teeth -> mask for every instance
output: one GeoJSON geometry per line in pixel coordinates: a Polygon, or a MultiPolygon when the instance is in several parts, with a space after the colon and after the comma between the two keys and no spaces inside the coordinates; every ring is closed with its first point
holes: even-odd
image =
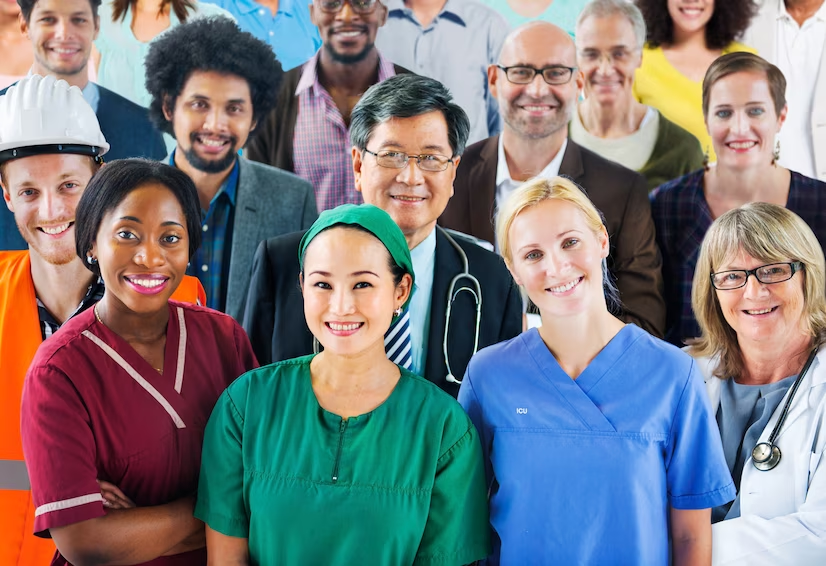
{"type": "Polygon", "coordinates": [[[200,138],[201,143],[208,146],[213,147],[220,147],[224,145],[226,141],[222,140],[215,140],[204,138],[200,138]]]}
{"type": "Polygon", "coordinates": [[[357,329],[360,327],[360,323],[341,324],[333,323],[327,323],[331,329],[335,331],[352,331],[357,329]]]}
{"type": "Polygon", "coordinates": [[[355,37],[361,34],[361,32],[359,31],[349,31],[347,32],[339,32],[339,35],[343,36],[348,38],[355,37]]]}
{"type": "Polygon", "coordinates": [[[554,293],[563,293],[568,291],[575,287],[580,281],[580,278],[572,281],[565,285],[557,287],[550,287],[550,291],[554,293]]]}
{"type": "Polygon", "coordinates": [[[401,200],[407,202],[418,202],[424,199],[417,197],[397,196],[393,197],[398,200],[401,200]]]}
{"type": "Polygon", "coordinates": [[[147,288],[155,288],[159,286],[166,281],[162,279],[131,279],[130,277],[129,281],[136,285],[147,288]]]}
{"type": "Polygon", "coordinates": [[[78,51],[75,49],[66,49],[54,48],[53,51],[54,51],[61,54],[70,54],[75,53],[78,51]]]}
{"type": "Polygon", "coordinates": [[[548,106],[524,106],[525,109],[529,111],[546,111],[550,109],[550,107],[548,106]]]}
{"type": "Polygon", "coordinates": [[[771,308],[766,308],[768,309],[756,310],[746,310],[747,313],[751,315],[757,315],[770,313],[773,309],[771,308]]]}
{"type": "Polygon", "coordinates": [[[728,144],[730,148],[737,149],[748,149],[755,146],[757,142],[752,141],[748,142],[732,142],[728,144]]]}
{"type": "Polygon", "coordinates": [[[71,223],[66,223],[58,226],[48,227],[41,227],[41,230],[47,234],[52,235],[57,235],[62,233],[66,231],[71,225],[71,223]]]}

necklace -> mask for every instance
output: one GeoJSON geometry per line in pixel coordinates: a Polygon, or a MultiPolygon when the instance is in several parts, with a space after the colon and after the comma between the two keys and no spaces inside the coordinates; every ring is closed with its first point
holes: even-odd
{"type": "MultiPolygon", "coordinates": [[[[93,307],[94,314],[97,321],[99,323],[104,326],[108,328],[106,324],[103,322],[99,313],[98,306],[96,303],[93,307]]],[[[163,375],[163,369],[152,366],[154,367],[152,368],[160,374],[163,375]]]]}

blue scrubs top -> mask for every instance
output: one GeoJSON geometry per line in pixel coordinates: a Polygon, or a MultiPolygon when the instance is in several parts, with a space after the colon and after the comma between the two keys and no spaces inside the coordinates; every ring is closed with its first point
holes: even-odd
{"type": "Polygon", "coordinates": [[[471,359],[458,398],[479,431],[486,462],[494,552],[485,564],[513,565],[537,564],[540,557],[549,564],[611,564],[668,565],[670,553],[668,522],[669,505],[678,509],[707,509],[732,500],[736,495],[701,376],[690,356],[633,325],[626,325],[606,346],[575,381],[563,371],[534,328],[513,339],[482,350],[471,359]]]}

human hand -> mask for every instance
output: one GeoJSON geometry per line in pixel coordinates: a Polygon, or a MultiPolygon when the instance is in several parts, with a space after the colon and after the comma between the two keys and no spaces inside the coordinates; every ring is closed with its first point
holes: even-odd
{"type": "Polygon", "coordinates": [[[135,503],[130,500],[115,484],[101,480],[97,480],[101,490],[101,494],[104,500],[103,503],[106,508],[111,509],[128,509],[136,507],[135,503]]]}

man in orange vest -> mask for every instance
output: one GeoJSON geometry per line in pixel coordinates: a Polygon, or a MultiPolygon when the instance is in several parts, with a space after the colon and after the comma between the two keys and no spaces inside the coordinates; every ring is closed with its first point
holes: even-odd
{"type": "MultiPolygon", "coordinates": [[[[0,251],[0,566],[36,566],[49,564],[56,550],[51,540],[34,537],[34,511],[20,437],[20,403],[25,375],[39,345],[70,318],[90,307],[103,296],[103,281],[84,266],[75,249],[75,209],[84,189],[103,162],[102,157],[110,147],[101,132],[96,116],[79,89],[53,77],[31,75],[13,86],[0,100],[0,183],[6,205],[14,214],[19,231],[28,243],[28,251],[0,251]]],[[[196,279],[182,282],[175,299],[205,304],[204,291],[196,279]]]]}

